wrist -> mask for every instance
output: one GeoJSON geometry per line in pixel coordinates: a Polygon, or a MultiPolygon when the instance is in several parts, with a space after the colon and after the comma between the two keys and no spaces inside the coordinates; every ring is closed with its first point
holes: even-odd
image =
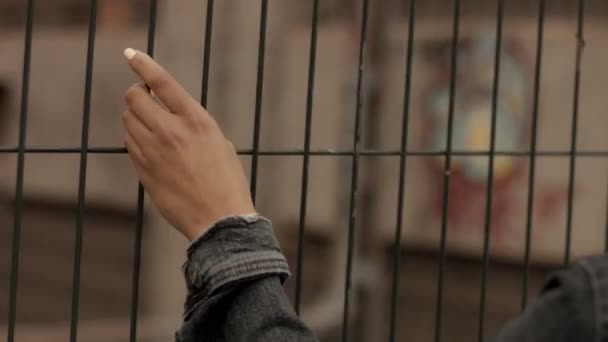
{"type": "Polygon", "coordinates": [[[195,241],[220,222],[230,218],[241,218],[247,221],[252,220],[257,220],[260,216],[253,208],[252,210],[242,211],[236,214],[229,214],[217,215],[213,218],[202,220],[195,224],[189,226],[182,230],[183,233],[187,239],[191,242],[195,241]]]}

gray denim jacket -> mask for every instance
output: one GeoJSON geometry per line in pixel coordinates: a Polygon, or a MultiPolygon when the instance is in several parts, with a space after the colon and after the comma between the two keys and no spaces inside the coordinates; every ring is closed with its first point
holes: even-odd
{"type": "MultiPolygon", "coordinates": [[[[313,334],[297,316],[283,290],[282,283],[289,275],[288,264],[281,253],[270,222],[265,217],[251,217],[233,217],[221,220],[200,238],[193,242],[188,250],[188,258],[183,268],[188,288],[183,325],[176,334],[176,342],[212,341],[317,341],[313,334]]],[[[608,342],[608,258],[599,256],[581,260],[566,270],[556,272],[550,276],[541,296],[522,313],[508,324],[493,342],[608,342]]]]}

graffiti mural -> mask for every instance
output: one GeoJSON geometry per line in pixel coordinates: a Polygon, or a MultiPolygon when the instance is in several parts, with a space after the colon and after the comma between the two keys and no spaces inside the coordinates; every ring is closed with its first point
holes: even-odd
{"type": "MultiPolygon", "coordinates": [[[[494,81],[495,33],[480,34],[461,42],[459,49],[453,120],[452,149],[457,152],[452,161],[448,212],[449,226],[452,230],[483,229],[486,196],[489,158],[487,154],[491,144],[492,96],[494,81]]],[[[507,39],[502,45],[500,75],[496,113],[496,151],[509,151],[524,152],[529,150],[531,121],[533,72],[531,63],[521,43],[514,39],[507,39]]],[[[493,239],[499,242],[505,231],[511,229],[509,217],[521,215],[521,189],[527,182],[528,158],[501,152],[494,160],[492,227],[493,239]]],[[[437,73],[432,77],[424,96],[422,113],[424,117],[422,143],[425,150],[440,151],[445,150],[448,137],[448,119],[450,95],[450,58],[437,58],[437,73]]],[[[567,190],[565,185],[543,186],[536,191],[538,216],[547,218],[552,214],[565,208],[567,190]]],[[[442,155],[427,160],[427,167],[432,178],[433,195],[427,213],[437,218],[442,216],[444,159],[442,155]]]]}

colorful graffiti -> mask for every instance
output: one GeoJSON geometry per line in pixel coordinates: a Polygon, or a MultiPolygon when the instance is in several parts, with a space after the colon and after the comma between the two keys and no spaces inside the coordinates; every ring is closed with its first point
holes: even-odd
{"type": "MultiPolygon", "coordinates": [[[[448,215],[452,227],[482,227],[485,208],[489,158],[487,154],[491,144],[492,96],[494,81],[495,34],[483,34],[472,39],[462,41],[459,46],[456,86],[453,117],[452,146],[453,151],[476,151],[482,155],[456,155],[452,157],[448,215]]],[[[501,52],[500,71],[500,80],[497,94],[495,147],[497,151],[528,151],[530,142],[531,106],[531,74],[524,50],[515,39],[505,39],[501,52]]],[[[425,149],[437,151],[445,150],[448,136],[448,119],[450,95],[449,86],[450,65],[449,58],[438,58],[436,73],[424,98],[423,114],[425,119],[423,141],[425,149]]],[[[505,228],[505,218],[514,214],[513,202],[518,200],[514,198],[512,189],[516,183],[524,184],[526,180],[528,159],[503,153],[495,157],[494,168],[492,221],[493,230],[499,232],[505,228]]],[[[432,208],[433,215],[442,215],[443,192],[444,156],[429,159],[427,165],[434,180],[429,183],[435,187],[432,208]]],[[[564,192],[551,188],[537,192],[540,199],[551,198],[551,204],[540,204],[538,208],[545,212],[557,210],[565,200],[564,192]],[[544,191],[553,194],[549,197],[544,191]]]]}

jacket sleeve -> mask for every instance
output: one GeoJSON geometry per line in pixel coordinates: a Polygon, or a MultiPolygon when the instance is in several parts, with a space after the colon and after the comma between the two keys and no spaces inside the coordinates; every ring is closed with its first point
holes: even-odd
{"type": "Polygon", "coordinates": [[[595,257],[582,260],[567,269],[556,272],[550,275],[540,297],[518,316],[506,325],[495,342],[568,342],[605,341],[606,336],[602,337],[605,323],[601,322],[602,313],[606,311],[605,301],[601,299],[602,295],[601,287],[607,287],[605,278],[602,283],[601,278],[608,274],[608,260],[604,257],[595,257]]]}
{"type": "Polygon", "coordinates": [[[176,341],[182,342],[199,341],[316,341],[314,335],[296,315],[282,287],[282,283],[289,275],[287,262],[281,253],[270,222],[265,218],[258,216],[241,216],[224,219],[215,224],[208,232],[192,243],[188,251],[188,258],[183,268],[188,289],[183,324],[176,334],[176,341]]]}

